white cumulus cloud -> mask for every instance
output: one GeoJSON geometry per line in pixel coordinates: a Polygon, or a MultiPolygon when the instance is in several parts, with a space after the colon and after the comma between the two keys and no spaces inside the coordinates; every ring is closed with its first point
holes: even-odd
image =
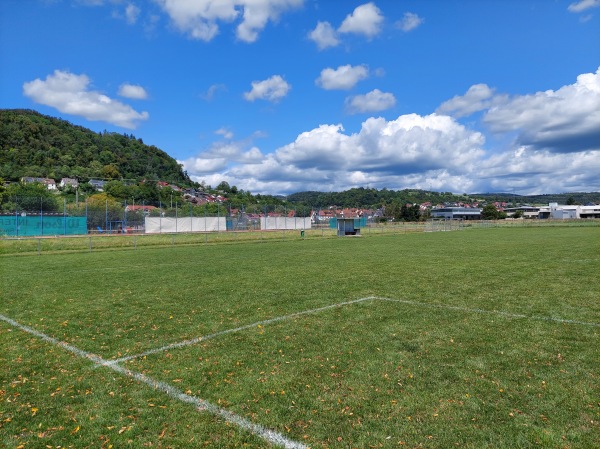
{"type": "Polygon", "coordinates": [[[189,158],[181,162],[188,171],[194,176],[211,183],[208,179],[212,177],[215,173],[223,173],[237,165],[247,165],[260,164],[265,157],[257,146],[252,146],[249,140],[232,141],[233,134],[224,127],[214,132],[223,136],[226,140],[213,143],[211,147],[194,157],[189,158]]]}
{"type": "Polygon", "coordinates": [[[83,117],[88,120],[95,121],[102,121],[126,128],[134,129],[140,121],[148,120],[149,116],[148,112],[138,112],[128,105],[113,99],[97,91],[89,90],[90,79],[84,74],[78,75],[65,71],[55,70],[53,74],[47,76],[45,80],[37,79],[23,84],[23,93],[34,102],[55,108],[60,112],[83,117]]]}
{"type": "Polygon", "coordinates": [[[276,21],[282,13],[302,5],[304,0],[155,0],[168,15],[176,27],[182,32],[188,34],[191,38],[206,41],[210,41],[219,33],[219,22],[231,23],[237,20],[241,20],[236,29],[236,35],[240,40],[251,43],[257,40],[259,34],[269,21],[276,21]]]}
{"type": "Polygon", "coordinates": [[[349,33],[362,34],[370,38],[374,37],[381,31],[381,27],[384,17],[378,7],[374,3],[370,2],[359,6],[350,14],[343,21],[338,30],[341,33],[349,33]]]}
{"type": "Polygon", "coordinates": [[[574,13],[578,13],[591,8],[600,7],[600,0],[579,0],[579,1],[572,3],[567,7],[569,11],[574,13]]]}
{"type": "Polygon", "coordinates": [[[340,66],[336,69],[328,68],[322,70],[320,75],[315,82],[319,86],[327,90],[348,90],[352,88],[360,81],[367,78],[369,74],[369,71],[367,67],[363,65],[358,66],[344,65],[345,66],[340,66]]]}
{"type": "Polygon", "coordinates": [[[483,155],[482,146],[485,140],[480,133],[471,131],[447,116],[409,114],[390,121],[380,118],[370,118],[363,122],[360,132],[353,134],[345,134],[342,125],[323,125],[310,131],[302,133],[294,142],[277,150],[274,156],[281,165],[294,167],[309,172],[322,172],[320,176],[343,180],[350,174],[368,174],[368,178],[373,182],[382,179],[412,175],[418,175],[430,170],[464,170],[466,166],[483,155]]]}
{"type": "Polygon", "coordinates": [[[476,112],[487,109],[496,104],[505,100],[506,96],[495,96],[495,91],[486,84],[477,84],[470,87],[464,95],[455,97],[442,103],[436,112],[442,114],[451,115],[455,117],[461,117],[468,116],[476,112]]]}
{"type": "Polygon", "coordinates": [[[416,13],[406,12],[401,20],[396,23],[396,27],[400,29],[405,32],[408,32],[413,30],[420,26],[425,20],[417,15],[416,13]]]}
{"type": "Polygon", "coordinates": [[[276,102],[286,96],[291,88],[291,86],[279,75],[275,75],[263,81],[254,81],[251,83],[252,87],[251,91],[244,93],[244,98],[249,101],[253,101],[257,99],[266,100],[272,102],[276,102]]]}
{"type": "Polygon", "coordinates": [[[529,194],[542,194],[550,192],[579,191],[588,191],[591,186],[600,187],[597,175],[600,171],[600,151],[588,151],[575,154],[555,153],[544,150],[538,150],[532,147],[517,147],[490,157],[479,164],[476,175],[482,179],[478,182],[486,181],[487,191],[505,191],[508,185],[517,191],[529,194]]]}
{"type": "Polygon", "coordinates": [[[129,84],[126,83],[121,85],[118,92],[118,95],[126,98],[135,99],[139,99],[143,100],[148,98],[148,95],[146,91],[142,86],[129,84]]]}
{"type": "Polygon", "coordinates": [[[370,118],[364,121],[358,133],[347,134],[341,125],[323,125],[302,133],[291,143],[279,148],[273,153],[253,159],[251,163],[240,163],[226,167],[218,174],[199,171],[217,163],[212,158],[223,160],[233,155],[224,153],[224,149],[204,153],[184,165],[192,177],[198,180],[223,179],[234,185],[255,192],[290,192],[308,190],[342,190],[368,183],[377,188],[390,187],[398,188],[419,186],[423,188],[437,187],[452,191],[469,191],[468,187],[474,184],[469,179],[474,166],[483,156],[484,136],[468,129],[450,117],[433,114],[428,116],[409,114],[390,121],[381,118],[370,118]]]}
{"type": "Polygon", "coordinates": [[[578,75],[576,83],[562,87],[556,91],[549,90],[528,95],[516,96],[505,102],[488,110],[484,117],[484,122],[495,132],[501,133],[512,132],[518,133],[518,142],[523,145],[532,145],[537,148],[566,153],[600,149],[600,67],[596,72],[578,75]]]}
{"type": "Polygon", "coordinates": [[[340,43],[340,41],[335,30],[329,22],[318,22],[316,28],[308,33],[308,37],[315,42],[320,50],[322,50],[326,48],[338,46],[340,43]]]}
{"type": "Polygon", "coordinates": [[[207,157],[204,155],[199,155],[201,156],[189,158],[183,161],[179,161],[184,165],[185,170],[202,180],[206,180],[206,176],[216,173],[222,172],[228,168],[228,159],[223,157],[220,158],[216,157],[207,157]]]}
{"type": "Polygon", "coordinates": [[[333,169],[342,165],[346,157],[352,153],[351,138],[343,133],[343,127],[340,125],[322,125],[317,128],[300,134],[293,143],[287,145],[281,148],[276,151],[276,158],[281,164],[288,165],[292,165],[300,169],[312,168],[319,169],[333,169]]]}
{"type": "Polygon", "coordinates": [[[240,0],[239,3],[243,10],[243,18],[242,22],[237,28],[236,34],[239,39],[246,42],[254,42],[258,37],[258,33],[263,30],[266,25],[269,21],[275,22],[283,12],[299,7],[303,4],[303,0],[240,0]]]}
{"type": "Polygon", "coordinates": [[[395,106],[396,102],[395,96],[391,93],[387,93],[383,92],[378,89],[374,89],[373,91],[363,95],[358,95],[347,98],[345,103],[347,111],[351,114],[369,112],[377,112],[385,110],[395,106]]]}

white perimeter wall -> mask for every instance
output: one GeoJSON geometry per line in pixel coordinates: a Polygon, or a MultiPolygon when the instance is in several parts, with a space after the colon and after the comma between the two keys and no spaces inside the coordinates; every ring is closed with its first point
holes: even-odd
{"type": "Polygon", "coordinates": [[[261,230],[275,230],[279,229],[292,230],[298,230],[311,229],[311,221],[310,217],[261,217],[261,230]]]}
{"type": "Polygon", "coordinates": [[[163,233],[186,232],[222,231],[226,231],[226,217],[184,217],[180,218],[166,217],[145,217],[145,233],[163,233]]]}

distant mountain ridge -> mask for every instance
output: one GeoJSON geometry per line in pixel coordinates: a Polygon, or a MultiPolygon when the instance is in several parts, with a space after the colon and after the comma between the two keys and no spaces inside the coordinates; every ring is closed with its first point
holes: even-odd
{"type": "Polygon", "coordinates": [[[511,193],[498,193],[454,194],[450,192],[438,192],[416,189],[405,189],[396,191],[387,189],[378,190],[373,188],[358,187],[341,192],[323,192],[315,191],[297,192],[286,197],[288,202],[309,204],[318,207],[328,207],[334,205],[342,207],[378,207],[378,205],[396,203],[425,204],[432,206],[440,204],[448,204],[459,203],[470,204],[492,202],[501,202],[513,204],[531,204],[546,205],[552,202],[557,202],[561,204],[567,204],[571,202],[579,204],[600,203],[600,192],[585,193],[581,192],[541,195],[518,195],[511,193]]]}
{"type": "Polygon", "coordinates": [[[131,135],[108,132],[97,133],[84,127],[75,125],[62,119],[44,115],[32,110],[14,109],[0,109],[0,178],[9,181],[15,181],[23,177],[43,177],[57,179],[65,177],[86,180],[93,178],[139,181],[145,179],[161,180],[184,185],[192,184],[190,178],[178,162],[162,150],[152,145],[145,145],[142,140],[131,135]]]}

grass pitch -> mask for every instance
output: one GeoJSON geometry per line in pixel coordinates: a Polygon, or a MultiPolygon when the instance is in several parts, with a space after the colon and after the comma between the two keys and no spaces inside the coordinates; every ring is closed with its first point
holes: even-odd
{"type": "Polygon", "coordinates": [[[250,242],[233,245],[194,246],[38,256],[0,257],[1,291],[0,306],[0,432],[0,448],[85,447],[249,447],[262,448],[278,445],[261,431],[281,436],[292,447],[333,448],[395,447],[460,448],[592,448],[600,441],[600,341],[600,227],[496,229],[332,239],[250,242]],[[211,404],[202,410],[195,400],[211,404]]]}

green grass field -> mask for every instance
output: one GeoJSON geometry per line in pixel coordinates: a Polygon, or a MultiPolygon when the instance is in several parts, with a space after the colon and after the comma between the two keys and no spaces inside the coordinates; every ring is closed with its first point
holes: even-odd
{"type": "Polygon", "coordinates": [[[268,239],[230,244],[145,247],[138,251],[101,251],[0,257],[0,448],[230,448],[301,447],[322,448],[596,448],[600,437],[600,227],[555,227],[551,228],[479,229],[434,233],[380,234],[358,238],[268,239]]]}

